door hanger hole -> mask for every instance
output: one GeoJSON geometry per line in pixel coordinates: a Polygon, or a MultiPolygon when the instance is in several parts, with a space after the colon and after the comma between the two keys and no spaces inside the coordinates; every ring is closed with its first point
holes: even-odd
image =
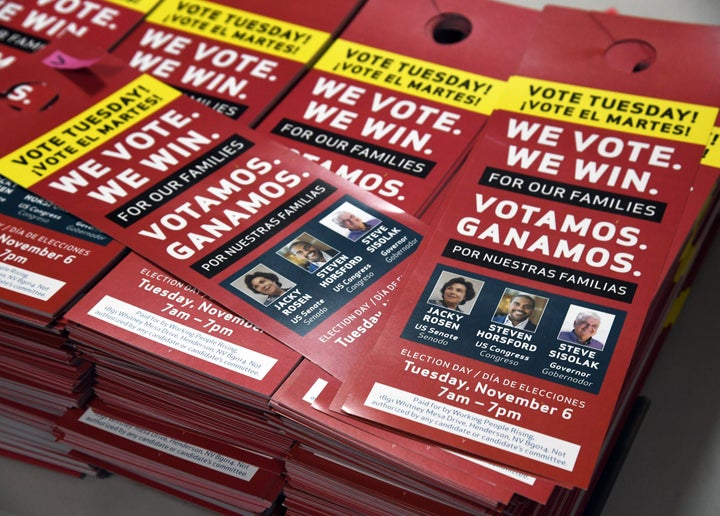
{"type": "Polygon", "coordinates": [[[645,41],[634,39],[627,39],[614,42],[605,52],[605,59],[613,68],[626,73],[638,73],[648,69],[655,62],[656,56],[656,51],[654,47],[645,41]]]}
{"type": "Polygon", "coordinates": [[[457,13],[442,13],[432,18],[428,25],[434,41],[440,44],[454,44],[462,41],[468,37],[472,31],[472,24],[469,19],[462,15],[457,13]]]}

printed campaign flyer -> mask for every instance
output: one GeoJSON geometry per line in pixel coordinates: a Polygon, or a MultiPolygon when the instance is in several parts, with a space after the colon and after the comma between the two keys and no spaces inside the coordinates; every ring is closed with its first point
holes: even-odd
{"type": "Polygon", "coordinates": [[[56,87],[57,99],[45,112],[52,123],[39,125],[37,112],[6,108],[4,115],[18,130],[14,146],[3,146],[0,172],[90,221],[137,252],[329,370],[346,366],[357,338],[378,323],[384,301],[398,285],[403,266],[421,241],[421,226],[415,219],[263,136],[246,130],[240,134],[236,123],[203,106],[156,79],[101,61],[90,69],[61,72],[46,66],[36,66],[14,80],[25,88],[12,93],[32,99],[35,81],[42,81],[42,91],[56,87]],[[107,71],[103,88],[94,91],[94,97],[82,94],[75,82],[107,71]]]}
{"type": "Polygon", "coordinates": [[[0,181],[0,289],[4,314],[14,318],[20,318],[27,322],[36,322],[44,325],[49,324],[90,287],[97,277],[122,257],[125,247],[76,217],[3,177],[0,181]]]}
{"type": "Polygon", "coordinates": [[[139,72],[147,73],[179,89],[199,102],[235,120],[241,120],[251,125],[298,78],[341,28],[362,2],[355,0],[316,0],[301,2],[269,2],[262,0],[245,0],[241,2],[193,0],[161,0],[157,8],[150,12],[142,24],[112,51],[139,72]]]}
{"type": "Polygon", "coordinates": [[[66,319],[71,322],[70,334],[73,335],[73,326],[78,325],[95,330],[106,337],[113,337],[127,346],[131,355],[135,351],[145,352],[169,362],[267,398],[275,391],[300,360],[300,356],[279,342],[255,328],[244,319],[200,294],[195,288],[176,279],[134,253],[130,253],[67,313],[66,319]]]}
{"type": "Polygon", "coordinates": [[[312,68],[260,124],[259,129],[347,180],[393,203],[409,213],[419,215],[457,167],[495,106],[507,78],[514,70],[533,31],[538,12],[497,2],[452,0],[444,3],[442,14],[432,2],[369,0],[312,68]]]}
{"type": "Polygon", "coordinates": [[[92,46],[107,50],[120,41],[143,17],[150,10],[157,4],[158,0],[94,0],[90,1],[70,0],[11,0],[0,3],[0,70],[7,70],[18,60],[39,50],[55,39],[67,35],[81,39],[92,46]]]}
{"type": "Polygon", "coordinates": [[[665,83],[660,78],[679,74],[687,79],[706,71],[708,56],[681,63],[653,63],[637,76],[611,67],[596,49],[607,49],[607,34],[653,34],[659,49],[702,46],[717,35],[717,28],[685,26],[597,14],[598,20],[573,10],[546,8],[537,38],[521,68],[535,75],[511,77],[505,96],[459,174],[452,197],[453,202],[436,229],[425,239],[399,294],[402,298],[361,371],[343,386],[344,411],[552,479],[565,486],[588,487],[633,353],[660,284],[669,250],[717,113],[717,89],[665,83]],[[605,87],[579,86],[583,76],[605,87]],[[566,32],[576,43],[565,46],[558,35],[566,32]]]}
{"type": "Polygon", "coordinates": [[[72,447],[70,455],[89,456],[108,466],[110,471],[116,471],[115,463],[135,472],[142,478],[168,485],[191,495],[225,507],[228,512],[259,514],[266,510],[280,495],[283,483],[281,466],[269,458],[231,446],[226,446],[211,440],[189,435],[174,436],[168,428],[152,430],[140,424],[129,423],[104,414],[104,405],[96,400],[88,408],[68,410],[60,420],[56,432],[59,439],[72,447]]]}
{"type": "Polygon", "coordinates": [[[350,417],[332,409],[330,405],[341,383],[310,362],[303,361],[273,397],[270,403],[277,412],[295,422],[307,426],[309,435],[302,435],[296,440],[345,458],[361,456],[360,462],[366,460],[374,466],[390,472],[390,477],[403,475],[419,483],[423,482],[481,503],[485,502],[507,504],[515,493],[541,503],[546,503],[555,486],[546,480],[528,475],[499,465],[477,460],[405,435],[350,417]]]}

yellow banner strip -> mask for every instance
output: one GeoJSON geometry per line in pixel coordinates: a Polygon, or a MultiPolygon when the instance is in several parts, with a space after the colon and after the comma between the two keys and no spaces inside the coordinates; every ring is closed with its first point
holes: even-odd
{"type": "Polygon", "coordinates": [[[705,152],[702,160],[702,164],[708,166],[716,168],[720,168],[720,127],[715,126],[710,133],[710,137],[707,143],[705,152]]]}
{"type": "Polygon", "coordinates": [[[505,82],[500,80],[429,62],[340,39],[335,41],[321,57],[314,67],[319,70],[380,87],[473,112],[490,115],[501,95],[505,82]]]}
{"type": "Polygon", "coordinates": [[[147,118],[181,95],[179,91],[150,76],[143,75],[124,86],[91,107],[64,123],[54,128],[6,156],[0,158],[0,173],[21,186],[28,188],[71,163],[76,161],[122,132],[147,118]]]}
{"type": "Polygon", "coordinates": [[[211,2],[199,0],[166,0],[147,16],[147,21],[224,43],[237,47],[241,47],[302,63],[309,63],[330,39],[329,33],[211,2]]]}
{"type": "Polygon", "coordinates": [[[608,91],[518,76],[512,76],[509,81],[499,107],[508,111],[533,115],[555,120],[676,141],[684,141],[704,145],[714,124],[718,109],[713,107],[608,91]]]}

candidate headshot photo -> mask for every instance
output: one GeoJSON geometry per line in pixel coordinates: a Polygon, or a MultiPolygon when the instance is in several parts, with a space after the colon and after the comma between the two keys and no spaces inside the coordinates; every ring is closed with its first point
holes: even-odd
{"type": "Polygon", "coordinates": [[[302,233],[299,237],[295,238],[291,243],[281,249],[278,253],[293,264],[311,273],[315,272],[326,264],[339,254],[337,250],[328,245],[307,233],[302,233]]]}
{"type": "Polygon", "coordinates": [[[373,229],[381,224],[381,220],[374,217],[348,202],[345,202],[327,218],[323,222],[324,224],[352,241],[356,241],[373,229]]]}
{"type": "Polygon", "coordinates": [[[548,298],[528,293],[518,291],[514,289],[506,288],[499,302],[495,312],[492,318],[493,322],[530,332],[534,332],[536,330],[548,301],[548,298]]]}
{"type": "Polygon", "coordinates": [[[234,280],[231,285],[264,306],[268,306],[294,288],[296,284],[276,273],[270,269],[262,266],[258,266],[248,273],[234,280]]]}
{"type": "Polygon", "coordinates": [[[563,324],[563,328],[558,335],[557,339],[565,342],[583,346],[593,349],[600,350],[604,349],[607,336],[614,320],[614,315],[589,309],[575,305],[571,305],[569,309],[563,324]]]}
{"type": "Polygon", "coordinates": [[[472,309],[476,297],[484,285],[483,281],[467,278],[444,270],[440,275],[427,302],[428,304],[460,312],[469,313],[472,309]]]}

